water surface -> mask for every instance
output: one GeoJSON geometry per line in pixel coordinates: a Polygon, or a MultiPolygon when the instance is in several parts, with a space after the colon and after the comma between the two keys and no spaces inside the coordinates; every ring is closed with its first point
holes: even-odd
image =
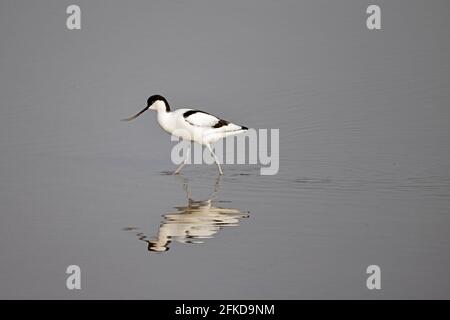
{"type": "Polygon", "coordinates": [[[160,2],[78,1],[82,9],[82,31],[65,30],[65,5],[59,1],[3,1],[0,10],[0,298],[268,299],[335,298],[450,298],[448,271],[450,267],[450,126],[450,40],[447,25],[449,6],[447,1],[410,1],[382,2],[382,31],[370,31],[365,28],[365,6],[359,1],[286,1],[281,4],[264,1],[233,2],[181,1],[160,2]],[[163,93],[174,107],[193,106],[252,128],[280,128],[280,172],[273,176],[261,176],[259,165],[224,165],[225,174],[218,183],[215,165],[187,165],[181,178],[165,174],[177,167],[170,162],[171,139],[156,125],[155,115],[149,112],[129,124],[118,120],[141,109],[149,95],[163,93]],[[67,265],[78,264],[82,271],[82,291],[68,291],[65,286],[67,265]],[[374,263],[382,267],[382,291],[366,290],[366,267],[374,263]]]}

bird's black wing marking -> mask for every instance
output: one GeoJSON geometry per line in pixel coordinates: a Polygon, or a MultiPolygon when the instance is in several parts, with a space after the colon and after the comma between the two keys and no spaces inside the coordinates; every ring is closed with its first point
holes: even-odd
{"type": "Polygon", "coordinates": [[[203,127],[218,128],[228,124],[229,122],[225,120],[220,119],[206,112],[201,111],[197,110],[190,110],[183,113],[183,116],[186,121],[192,125],[197,126],[203,127]]]}
{"type": "Polygon", "coordinates": [[[226,120],[220,119],[219,120],[213,127],[214,128],[218,128],[228,125],[230,122],[226,120]]]}
{"type": "Polygon", "coordinates": [[[207,114],[208,113],[197,110],[188,110],[190,111],[185,111],[187,112],[183,113],[183,117],[186,118],[193,114],[200,112],[203,113],[207,114]]]}

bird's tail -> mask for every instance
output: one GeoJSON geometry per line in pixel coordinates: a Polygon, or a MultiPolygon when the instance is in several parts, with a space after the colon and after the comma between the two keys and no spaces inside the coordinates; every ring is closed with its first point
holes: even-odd
{"type": "Polygon", "coordinates": [[[248,129],[249,128],[244,127],[241,129],[231,131],[227,131],[223,134],[225,134],[225,137],[237,135],[243,133],[245,133],[248,129]]]}
{"type": "Polygon", "coordinates": [[[239,127],[233,130],[230,129],[218,132],[217,131],[213,133],[207,135],[205,138],[212,143],[217,141],[226,137],[232,136],[244,133],[249,129],[245,127],[235,125],[233,126],[239,127]]]}
{"type": "Polygon", "coordinates": [[[242,126],[231,123],[228,123],[228,124],[220,128],[221,129],[223,129],[219,131],[223,132],[227,132],[226,133],[230,132],[239,131],[246,131],[249,129],[246,127],[242,126]]]}

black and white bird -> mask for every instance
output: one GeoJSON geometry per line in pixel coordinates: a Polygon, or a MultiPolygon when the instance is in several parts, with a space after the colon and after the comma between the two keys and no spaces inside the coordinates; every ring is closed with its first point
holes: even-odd
{"type": "MultiPolygon", "coordinates": [[[[223,172],[218,160],[212,149],[211,145],[217,141],[228,136],[236,135],[244,132],[249,129],[243,126],[237,125],[225,120],[216,117],[206,112],[194,109],[184,108],[172,111],[166,99],[160,95],[153,95],[147,99],[147,106],[137,114],[122,121],[129,121],[135,119],[147,110],[155,110],[157,113],[157,120],[162,129],[171,134],[187,141],[193,141],[205,146],[212,154],[216,163],[221,176],[223,172]]],[[[187,162],[189,154],[187,151],[186,157],[173,174],[178,174],[187,162]]]]}

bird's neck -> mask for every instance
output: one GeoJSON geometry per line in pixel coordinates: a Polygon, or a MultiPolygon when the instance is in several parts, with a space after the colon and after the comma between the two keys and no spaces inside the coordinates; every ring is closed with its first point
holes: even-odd
{"type": "Polygon", "coordinates": [[[154,103],[154,108],[158,113],[161,112],[170,112],[170,108],[167,102],[160,100],[159,100],[154,103]]]}
{"type": "Polygon", "coordinates": [[[157,114],[158,118],[161,117],[163,117],[170,114],[171,113],[170,109],[168,112],[165,108],[158,108],[157,110],[157,114]]]}
{"type": "Polygon", "coordinates": [[[173,128],[174,123],[174,119],[170,116],[172,112],[164,110],[158,110],[157,113],[157,120],[159,124],[165,131],[170,133],[173,128]]]}
{"type": "Polygon", "coordinates": [[[157,112],[157,117],[158,121],[165,119],[170,112],[171,111],[167,111],[164,109],[158,109],[157,112]]]}

